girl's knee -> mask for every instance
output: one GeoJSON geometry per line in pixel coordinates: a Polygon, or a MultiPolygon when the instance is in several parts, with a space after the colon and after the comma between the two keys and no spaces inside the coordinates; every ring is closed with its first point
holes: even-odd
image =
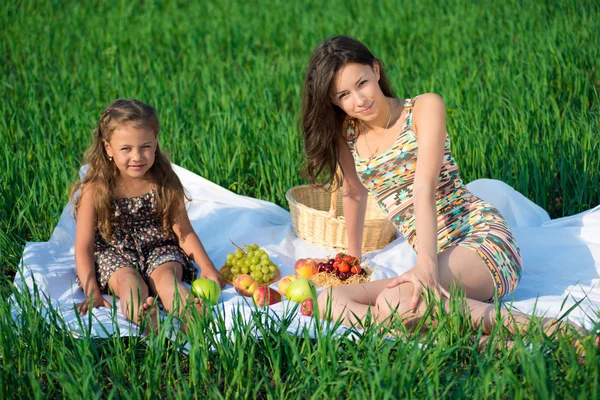
{"type": "Polygon", "coordinates": [[[135,293],[147,294],[148,288],[138,271],[132,267],[122,267],[118,269],[110,276],[108,284],[110,290],[119,298],[126,296],[128,297],[133,294],[135,298],[135,293]]]}
{"type": "Polygon", "coordinates": [[[170,280],[170,282],[175,282],[181,280],[183,273],[183,266],[178,262],[173,261],[171,262],[167,262],[160,265],[150,272],[149,279],[157,281],[170,280]]]}

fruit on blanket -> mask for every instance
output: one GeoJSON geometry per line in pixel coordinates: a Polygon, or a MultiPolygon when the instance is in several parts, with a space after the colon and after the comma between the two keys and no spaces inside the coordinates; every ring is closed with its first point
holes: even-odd
{"type": "Polygon", "coordinates": [[[318,263],[318,272],[321,273],[325,272],[335,276],[341,281],[345,281],[355,275],[367,275],[366,271],[360,266],[360,259],[342,252],[337,254],[332,258],[322,262],[318,263]]]}
{"type": "Polygon", "coordinates": [[[312,316],[314,311],[314,301],[312,297],[304,300],[301,303],[300,311],[302,315],[307,316],[312,316]]]}
{"type": "Polygon", "coordinates": [[[280,293],[274,289],[268,286],[259,286],[254,292],[252,296],[255,304],[260,307],[269,306],[281,302],[282,298],[280,293]]]}
{"type": "Polygon", "coordinates": [[[249,297],[253,295],[256,290],[258,286],[258,282],[253,278],[249,275],[245,274],[240,274],[235,278],[234,285],[236,292],[244,296],[249,297]]]}
{"type": "Polygon", "coordinates": [[[303,301],[308,298],[316,297],[316,288],[314,284],[310,279],[306,278],[299,278],[291,282],[287,290],[286,294],[286,298],[295,302],[301,303],[303,301]]]}
{"type": "Polygon", "coordinates": [[[292,281],[298,280],[298,276],[294,275],[288,275],[283,278],[279,281],[278,286],[279,293],[284,295],[285,296],[287,292],[287,290],[292,281]]]}
{"type": "Polygon", "coordinates": [[[297,260],[295,264],[294,269],[297,275],[302,278],[307,278],[317,273],[318,273],[318,269],[317,264],[314,259],[308,258],[302,258],[297,260]]]}
{"type": "Polygon", "coordinates": [[[227,254],[223,269],[229,268],[230,274],[226,279],[233,281],[240,275],[245,274],[250,275],[260,285],[271,282],[279,272],[277,265],[273,263],[266,251],[259,248],[258,244],[249,244],[241,248],[232,242],[237,247],[234,252],[227,254]]]}
{"type": "Polygon", "coordinates": [[[220,272],[224,279],[228,280],[232,280],[231,279],[232,276],[230,267],[226,266],[224,266],[221,270],[220,272]]]}
{"type": "Polygon", "coordinates": [[[221,288],[217,283],[212,280],[204,278],[200,278],[193,281],[191,286],[193,294],[197,297],[206,300],[209,304],[213,305],[217,304],[221,293],[221,288]]]}

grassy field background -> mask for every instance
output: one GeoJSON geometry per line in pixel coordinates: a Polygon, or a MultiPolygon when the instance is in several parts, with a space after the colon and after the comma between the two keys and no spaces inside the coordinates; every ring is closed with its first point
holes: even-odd
{"type": "MultiPolygon", "coordinates": [[[[330,35],[342,33],[361,39],[385,64],[398,97],[410,97],[423,92],[436,92],[444,98],[448,111],[448,129],[464,181],[492,177],[506,182],[557,217],[575,214],[600,204],[600,4],[581,1],[484,2],[459,0],[422,2],[300,1],[240,1],[194,2],[182,1],[14,1],[2,6],[0,18],[0,273],[12,279],[26,241],[47,241],[65,205],[95,123],[103,108],[117,97],[136,98],[157,107],[162,125],[161,145],[171,154],[172,161],[236,192],[286,205],[285,190],[303,182],[298,172],[303,161],[298,125],[303,74],[313,48],[330,35]]],[[[221,382],[215,395],[277,397],[290,385],[305,385],[328,397],[347,392],[372,398],[401,393],[409,397],[446,397],[465,391],[490,397],[563,396],[574,393],[600,393],[598,360],[581,369],[573,358],[544,360],[543,351],[532,353],[538,365],[516,350],[498,350],[490,357],[458,358],[455,345],[468,347],[470,342],[448,342],[439,353],[420,353],[394,376],[382,371],[405,361],[407,350],[390,349],[383,361],[361,357],[384,346],[373,334],[347,362],[334,362],[338,353],[331,349],[331,361],[321,360],[326,375],[342,381],[326,386],[311,378],[310,360],[325,346],[346,346],[345,342],[323,339],[315,342],[282,335],[267,345],[259,341],[246,348],[264,351],[259,375],[267,382],[279,368],[279,391],[229,392],[227,388],[242,388],[246,375],[234,369],[235,356],[220,364],[211,354],[205,357],[221,375],[238,374],[239,384],[221,382]],[[346,382],[372,386],[373,392],[354,391],[346,382]],[[288,365],[275,350],[293,353],[288,365]],[[485,385],[500,382],[499,395],[485,385]]],[[[140,397],[149,397],[161,384],[146,386],[127,372],[133,361],[140,371],[153,365],[137,355],[146,345],[136,340],[97,343],[91,339],[73,340],[57,329],[40,324],[38,331],[23,331],[4,316],[0,394],[25,394],[29,386],[60,396],[60,387],[79,373],[89,375],[91,390],[105,388],[102,397],[135,395],[127,390],[143,387],[140,397]],[[33,357],[39,347],[61,349],[84,360],[72,365],[49,349],[33,357]]],[[[210,383],[209,374],[194,382],[176,351],[166,351],[151,362],[160,364],[173,396],[210,383]]],[[[7,311],[8,279],[1,285],[0,307],[7,311]]],[[[551,346],[541,334],[532,341],[551,346]]],[[[291,397],[303,397],[302,392],[290,392],[291,397]]],[[[62,394],[80,394],[71,388],[62,394]]],[[[570,351],[559,346],[557,354],[570,351]]]]}

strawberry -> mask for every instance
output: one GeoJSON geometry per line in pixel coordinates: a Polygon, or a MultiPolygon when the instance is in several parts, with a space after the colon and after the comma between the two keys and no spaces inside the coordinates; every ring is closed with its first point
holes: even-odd
{"type": "Polygon", "coordinates": [[[349,264],[353,264],[356,259],[352,256],[350,255],[346,255],[343,257],[343,261],[347,262],[349,264]]]}
{"type": "Polygon", "coordinates": [[[350,271],[354,274],[360,274],[362,269],[360,265],[355,265],[351,267],[350,271]]]}
{"type": "Polygon", "coordinates": [[[338,270],[340,265],[340,262],[334,262],[333,264],[333,268],[336,270],[338,270]]]}
{"type": "Polygon", "coordinates": [[[350,266],[347,262],[343,261],[342,261],[339,266],[339,271],[345,273],[346,273],[350,271],[350,266]]]}
{"type": "Polygon", "coordinates": [[[341,262],[343,257],[344,257],[345,254],[343,253],[337,253],[335,257],[335,261],[339,263],[340,262],[341,262]]]}

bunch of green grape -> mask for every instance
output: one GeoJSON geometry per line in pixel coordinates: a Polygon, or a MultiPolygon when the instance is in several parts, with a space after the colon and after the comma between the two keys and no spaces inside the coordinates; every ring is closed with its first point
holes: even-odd
{"type": "Polygon", "coordinates": [[[244,250],[238,247],[233,253],[228,254],[224,265],[230,269],[225,268],[222,272],[225,278],[234,281],[237,276],[241,274],[248,274],[260,284],[267,283],[273,279],[278,271],[278,267],[271,260],[268,254],[256,244],[249,244],[244,246],[244,250]]]}

